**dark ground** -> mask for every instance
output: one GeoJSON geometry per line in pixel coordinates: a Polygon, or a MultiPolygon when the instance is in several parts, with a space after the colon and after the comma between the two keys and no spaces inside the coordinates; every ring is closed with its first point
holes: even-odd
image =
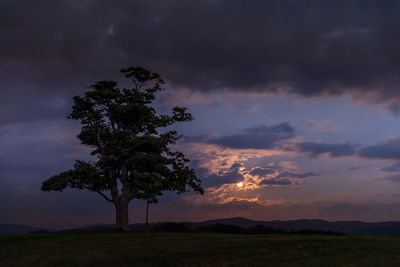
{"type": "Polygon", "coordinates": [[[343,236],[308,235],[241,235],[210,233],[121,233],[110,232],[106,233],[73,233],[29,234],[0,237],[0,266],[302,266],[400,266],[400,238],[355,237],[343,236]]]}

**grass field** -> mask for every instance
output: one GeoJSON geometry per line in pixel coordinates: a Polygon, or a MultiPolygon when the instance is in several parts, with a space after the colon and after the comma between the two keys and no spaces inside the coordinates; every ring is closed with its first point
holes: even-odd
{"type": "Polygon", "coordinates": [[[336,236],[268,235],[242,235],[193,233],[74,233],[66,234],[31,234],[0,237],[0,266],[170,266],[339,266],[400,266],[400,238],[381,238],[336,236]]]}

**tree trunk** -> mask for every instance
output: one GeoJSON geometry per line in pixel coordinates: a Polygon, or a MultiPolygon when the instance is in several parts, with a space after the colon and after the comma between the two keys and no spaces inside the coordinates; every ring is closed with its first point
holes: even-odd
{"type": "Polygon", "coordinates": [[[129,222],[129,215],[128,210],[129,200],[124,198],[125,197],[120,197],[117,204],[115,205],[116,209],[116,221],[115,230],[124,231],[130,231],[129,222]]]}
{"type": "Polygon", "coordinates": [[[150,228],[149,230],[148,216],[149,204],[149,200],[147,200],[146,209],[146,232],[149,232],[150,228]]]}

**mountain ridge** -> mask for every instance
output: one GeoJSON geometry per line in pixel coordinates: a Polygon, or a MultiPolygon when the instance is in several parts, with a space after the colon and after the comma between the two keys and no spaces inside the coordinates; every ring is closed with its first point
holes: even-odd
{"type": "MultiPolygon", "coordinates": [[[[342,233],[354,236],[373,236],[400,237],[400,222],[395,221],[373,222],[351,221],[327,221],[319,219],[304,219],[283,221],[279,220],[270,221],[254,220],[242,217],[233,217],[231,218],[225,218],[194,222],[168,222],[150,223],[151,227],[156,227],[167,224],[181,224],[191,231],[195,231],[200,228],[205,226],[218,224],[231,225],[245,229],[257,226],[261,226],[276,229],[280,229],[288,232],[293,231],[307,230],[324,231],[329,231],[342,233]]],[[[32,233],[51,232],[45,229],[26,225],[0,224],[0,235],[21,234],[32,233]]],[[[113,224],[105,224],[99,223],[75,228],[66,229],[52,232],[82,232],[105,231],[109,231],[113,229],[113,224]]],[[[130,225],[132,230],[137,231],[143,231],[146,225],[142,223],[135,223],[130,225]]]]}

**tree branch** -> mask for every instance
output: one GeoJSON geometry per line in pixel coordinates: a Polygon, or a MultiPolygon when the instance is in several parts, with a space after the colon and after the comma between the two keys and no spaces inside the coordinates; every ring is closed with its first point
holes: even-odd
{"type": "Polygon", "coordinates": [[[109,198],[109,197],[99,190],[95,191],[100,194],[104,199],[112,203],[114,203],[114,201],[109,198]]]}
{"type": "Polygon", "coordinates": [[[93,191],[98,193],[106,200],[112,203],[113,203],[115,202],[111,199],[100,190],[96,190],[92,187],[88,186],[81,186],[85,189],[90,190],[88,191],[93,191]]]}
{"type": "Polygon", "coordinates": [[[100,149],[103,155],[104,154],[105,154],[104,148],[100,138],[100,134],[98,130],[97,133],[98,144],[100,149]]]}

